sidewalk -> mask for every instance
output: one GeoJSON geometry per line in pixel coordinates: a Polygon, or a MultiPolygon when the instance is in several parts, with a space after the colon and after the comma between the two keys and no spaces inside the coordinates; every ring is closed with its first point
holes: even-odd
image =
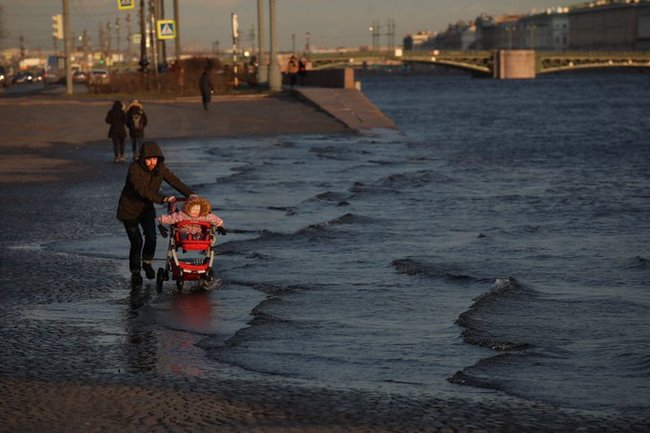
{"type": "MultiPolygon", "coordinates": [[[[113,102],[110,96],[100,99],[55,97],[0,98],[0,183],[53,180],[66,165],[66,160],[54,159],[55,153],[50,150],[56,145],[73,145],[77,147],[91,143],[105,143],[107,155],[112,154],[112,143],[107,137],[108,127],[104,119],[113,102]]],[[[299,134],[331,134],[352,132],[352,128],[320,108],[302,101],[294,94],[283,93],[276,96],[260,95],[226,96],[214,98],[207,112],[203,110],[199,98],[191,98],[160,100],[142,100],[149,120],[145,133],[147,139],[155,140],[174,138],[204,138],[246,136],[265,136],[299,134]]]]}

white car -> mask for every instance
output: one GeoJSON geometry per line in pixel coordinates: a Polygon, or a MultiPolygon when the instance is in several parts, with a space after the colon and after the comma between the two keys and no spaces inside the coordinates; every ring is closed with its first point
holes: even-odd
{"type": "Polygon", "coordinates": [[[93,69],[90,73],[88,79],[89,84],[108,84],[110,80],[109,72],[104,69],[93,69]]]}

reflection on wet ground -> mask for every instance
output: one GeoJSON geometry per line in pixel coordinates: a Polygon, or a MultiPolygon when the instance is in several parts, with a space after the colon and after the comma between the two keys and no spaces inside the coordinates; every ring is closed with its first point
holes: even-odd
{"type": "Polygon", "coordinates": [[[263,296],[251,289],[246,297],[239,293],[231,297],[226,288],[209,291],[196,291],[180,295],[172,293],[157,294],[151,283],[141,287],[125,288],[115,291],[110,299],[90,299],[74,302],[38,304],[26,308],[23,313],[25,320],[35,324],[36,329],[54,326],[62,326],[83,332],[91,332],[93,345],[104,348],[104,356],[115,358],[103,372],[112,373],[125,371],[132,373],[146,372],[167,373],[194,376],[201,376],[214,369],[215,365],[206,362],[205,352],[197,345],[203,337],[211,336],[211,341],[226,341],[239,329],[246,326],[250,312],[263,296]],[[226,311],[222,307],[224,303],[230,303],[234,298],[238,301],[226,311]]]}

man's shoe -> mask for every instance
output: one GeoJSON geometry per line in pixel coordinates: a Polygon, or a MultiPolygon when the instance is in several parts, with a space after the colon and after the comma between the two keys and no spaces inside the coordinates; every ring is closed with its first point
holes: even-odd
{"type": "Polygon", "coordinates": [[[140,285],[143,283],[143,279],[139,272],[132,272],[131,279],[131,283],[135,285],[140,285]]]}
{"type": "Polygon", "coordinates": [[[156,275],[154,268],[152,267],[151,263],[143,262],[142,264],[142,268],[145,272],[147,279],[153,279],[157,276],[156,275]]]}

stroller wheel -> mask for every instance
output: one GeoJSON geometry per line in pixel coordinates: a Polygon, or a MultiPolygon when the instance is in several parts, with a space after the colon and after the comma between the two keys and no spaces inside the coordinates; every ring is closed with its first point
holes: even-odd
{"type": "Polygon", "coordinates": [[[213,272],[211,268],[208,268],[205,273],[202,277],[200,281],[200,286],[202,290],[206,291],[211,289],[214,278],[213,272]]]}
{"type": "Polygon", "coordinates": [[[163,268],[158,268],[158,269],[156,277],[156,290],[158,293],[162,293],[162,290],[163,282],[165,279],[165,272],[163,268]]]}
{"type": "Polygon", "coordinates": [[[213,281],[214,275],[212,268],[208,268],[205,273],[204,277],[204,281],[209,282],[213,281]]]}

